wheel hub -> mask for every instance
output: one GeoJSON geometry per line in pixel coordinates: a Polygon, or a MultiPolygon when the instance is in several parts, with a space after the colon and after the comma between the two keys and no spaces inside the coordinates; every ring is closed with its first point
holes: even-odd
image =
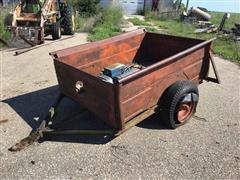
{"type": "Polygon", "coordinates": [[[194,102],[183,102],[185,103],[181,103],[178,108],[177,115],[178,120],[181,124],[182,123],[188,119],[191,115],[193,112],[195,104],[194,102]]]}

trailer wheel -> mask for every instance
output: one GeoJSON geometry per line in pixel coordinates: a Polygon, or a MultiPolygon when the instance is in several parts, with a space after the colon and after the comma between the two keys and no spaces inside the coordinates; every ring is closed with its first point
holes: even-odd
{"type": "Polygon", "coordinates": [[[56,40],[61,38],[61,28],[59,23],[53,23],[51,26],[51,31],[53,40],[56,40]]]}
{"type": "Polygon", "coordinates": [[[62,14],[63,19],[61,23],[61,26],[64,30],[64,34],[67,35],[73,35],[75,32],[75,19],[72,6],[67,5],[66,8],[65,6],[61,12],[61,16],[62,14]]]}
{"type": "Polygon", "coordinates": [[[186,80],[180,80],[182,81],[178,81],[168,88],[165,92],[162,97],[161,102],[162,115],[164,119],[164,122],[168,128],[174,129],[186,123],[195,112],[199,97],[198,89],[197,86],[190,81],[186,80]]]}

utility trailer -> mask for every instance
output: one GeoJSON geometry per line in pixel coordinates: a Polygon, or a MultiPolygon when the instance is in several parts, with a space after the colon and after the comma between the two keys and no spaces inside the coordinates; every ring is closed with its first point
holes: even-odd
{"type": "MultiPolygon", "coordinates": [[[[159,121],[163,121],[168,127],[173,129],[186,123],[195,111],[198,101],[199,95],[197,86],[205,80],[220,83],[214,62],[210,50],[213,39],[207,41],[146,32],[144,28],[135,31],[119,35],[108,39],[77,46],[50,53],[54,61],[55,68],[61,93],[60,97],[50,110],[48,116],[43,122],[39,129],[29,136],[38,137],[45,133],[77,133],[82,134],[95,133],[97,134],[102,131],[89,131],[85,130],[73,131],[65,131],[59,132],[49,128],[49,124],[53,119],[56,107],[64,96],[68,97],[79,103],[89,111],[95,114],[109,125],[111,134],[118,135],[155,113],[159,114],[159,121]],[[126,64],[124,65],[135,63],[142,68],[125,76],[121,76],[117,78],[113,78],[111,82],[101,79],[99,75],[105,67],[109,67],[117,63],[126,64]],[[210,64],[211,63],[215,74],[215,78],[208,77],[210,64]]],[[[18,150],[16,145],[12,150],[18,150]]]]}

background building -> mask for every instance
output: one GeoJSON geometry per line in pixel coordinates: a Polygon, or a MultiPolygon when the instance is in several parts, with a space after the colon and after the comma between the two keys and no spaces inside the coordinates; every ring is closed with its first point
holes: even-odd
{"type": "Polygon", "coordinates": [[[124,13],[127,14],[141,14],[145,11],[150,10],[156,10],[160,12],[166,12],[172,9],[174,0],[101,0],[100,3],[101,7],[105,7],[111,4],[117,5],[121,7],[122,7],[124,13]]]}

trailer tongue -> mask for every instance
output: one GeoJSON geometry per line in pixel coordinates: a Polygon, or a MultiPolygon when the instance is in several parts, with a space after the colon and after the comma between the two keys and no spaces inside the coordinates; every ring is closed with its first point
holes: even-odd
{"type": "Polygon", "coordinates": [[[144,28],[143,29],[119,35],[115,37],[100,41],[77,46],[50,53],[53,58],[61,94],[38,129],[10,149],[12,151],[18,151],[31,144],[35,141],[47,134],[91,134],[112,135],[117,136],[124,132],[155,113],[158,113],[158,120],[164,122],[167,128],[176,128],[186,123],[195,112],[198,103],[199,95],[197,86],[205,80],[220,83],[214,62],[210,50],[213,39],[207,41],[145,32],[144,28]],[[60,131],[51,129],[51,125],[54,120],[56,110],[63,97],[68,97],[79,103],[90,112],[95,114],[109,125],[109,130],[64,130],[60,131]],[[208,77],[210,64],[211,62],[215,74],[215,78],[208,77]]]}

